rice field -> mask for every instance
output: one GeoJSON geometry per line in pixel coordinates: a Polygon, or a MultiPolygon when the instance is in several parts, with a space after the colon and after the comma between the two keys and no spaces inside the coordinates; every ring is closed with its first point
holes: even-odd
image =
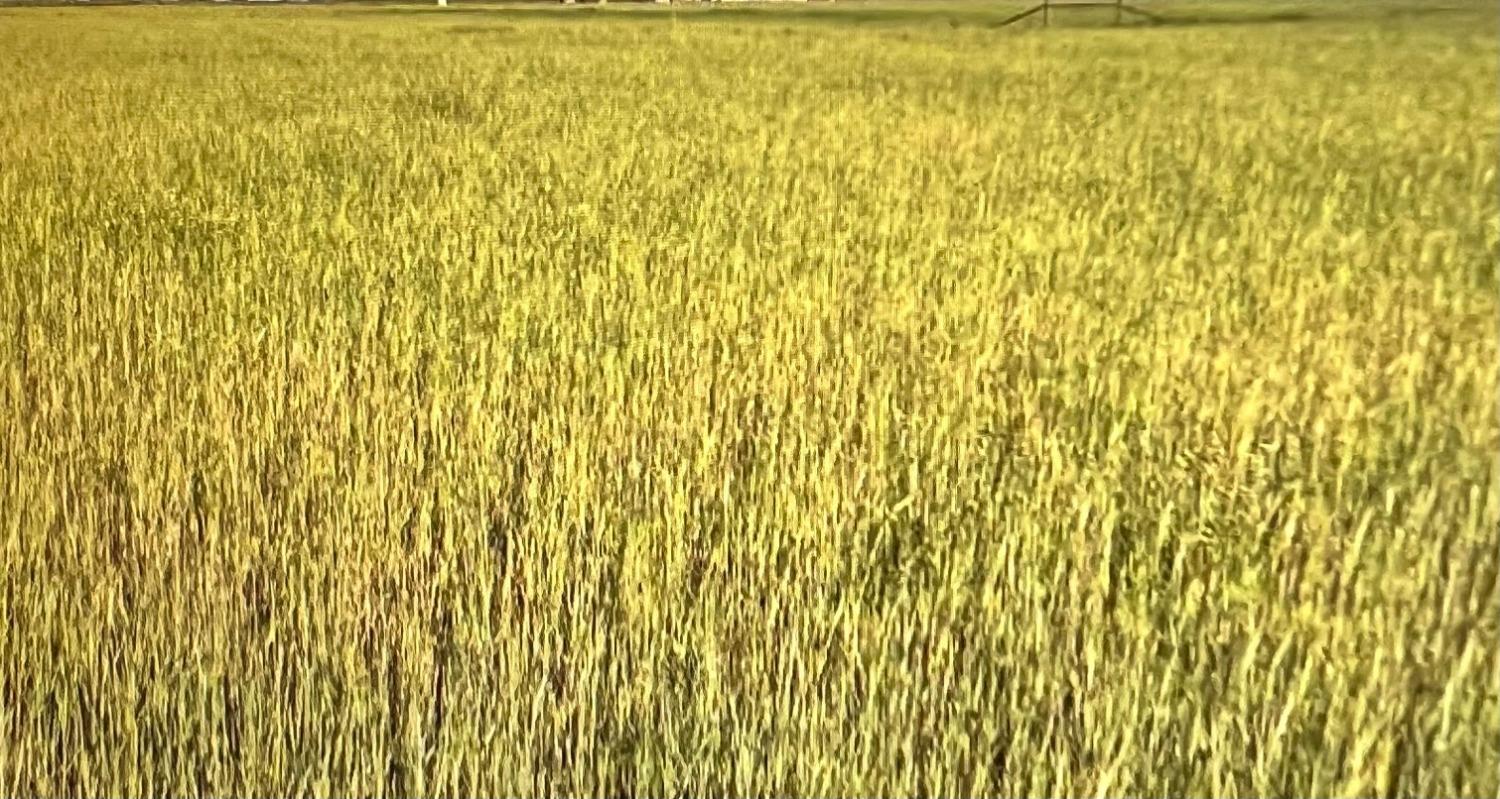
{"type": "Polygon", "coordinates": [[[1500,11],[1488,2],[1149,2],[1170,24],[1113,28],[1112,12],[1055,14],[1052,28],[995,26],[1017,3],[871,1],[772,7],[622,6],[0,7],[0,796],[1496,796],[1500,791],[1500,500],[1497,495],[1500,11]]]}

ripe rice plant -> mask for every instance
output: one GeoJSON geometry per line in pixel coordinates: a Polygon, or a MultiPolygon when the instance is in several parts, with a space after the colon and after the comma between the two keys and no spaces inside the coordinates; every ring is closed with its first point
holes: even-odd
{"type": "Polygon", "coordinates": [[[993,27],[1014,5],[857,3],[790,8],[403,7],[0,9],[0,796],[377,795],[1495,796],[1500,789],[1500,515],[1497,406],[1497,16],[1492,3],[1458,0],[1444,7],[1330,0],[1322,5],[1176,4],[1175,24],[1114,29],[1083,13],[1044,31],[993,27]]]}

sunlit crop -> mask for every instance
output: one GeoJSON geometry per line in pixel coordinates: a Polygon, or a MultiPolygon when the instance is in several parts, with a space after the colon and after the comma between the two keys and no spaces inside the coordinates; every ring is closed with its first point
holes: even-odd
{"type": "Polygon", "coordinates": [[[1500,787],[1500,498],[1496,495],[1500,110],[1494,4],[1465,0],[1439,7],[1329,3],[1182,6],[1197,23],[1114,29],[1081,12],[1048,30],[990,27],[1014,6],[838,4],[796,8],[0,8],[0,796],[1086,796],[1495,796],[1500,787]]]}

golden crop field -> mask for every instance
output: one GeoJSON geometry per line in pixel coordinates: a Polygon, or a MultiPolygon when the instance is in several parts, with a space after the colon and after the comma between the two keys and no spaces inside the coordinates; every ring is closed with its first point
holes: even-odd
{"type": "Polygon", "coordinates": [[[1154,3],[1170,24],[1113,28],[1112,15],[1056,14],[1053,28],[995,26],[1016,4],[867,2],[788,7],[332,6],[0,8],[0,796],[1495,796],[1500,789],[1500,488],[1498,477],[1500,14],[1491,2],[1154,3]]]}

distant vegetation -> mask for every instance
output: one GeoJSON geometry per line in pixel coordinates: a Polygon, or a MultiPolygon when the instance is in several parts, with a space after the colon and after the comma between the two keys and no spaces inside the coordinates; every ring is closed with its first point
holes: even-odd
{"type": "Polygon", "coordinates": [[[1114,30],[1111,15],[1069,14],[1052,30],[992,28],[1018,5],[842,3],[794,8],[156,8],[0,10],[0,795],[1496,796],[1500,751],[1500,502],[1497,490],[1497,22],[1493,2],[1425,5],[1151,3],[1175,24],[1114,30]]]}

